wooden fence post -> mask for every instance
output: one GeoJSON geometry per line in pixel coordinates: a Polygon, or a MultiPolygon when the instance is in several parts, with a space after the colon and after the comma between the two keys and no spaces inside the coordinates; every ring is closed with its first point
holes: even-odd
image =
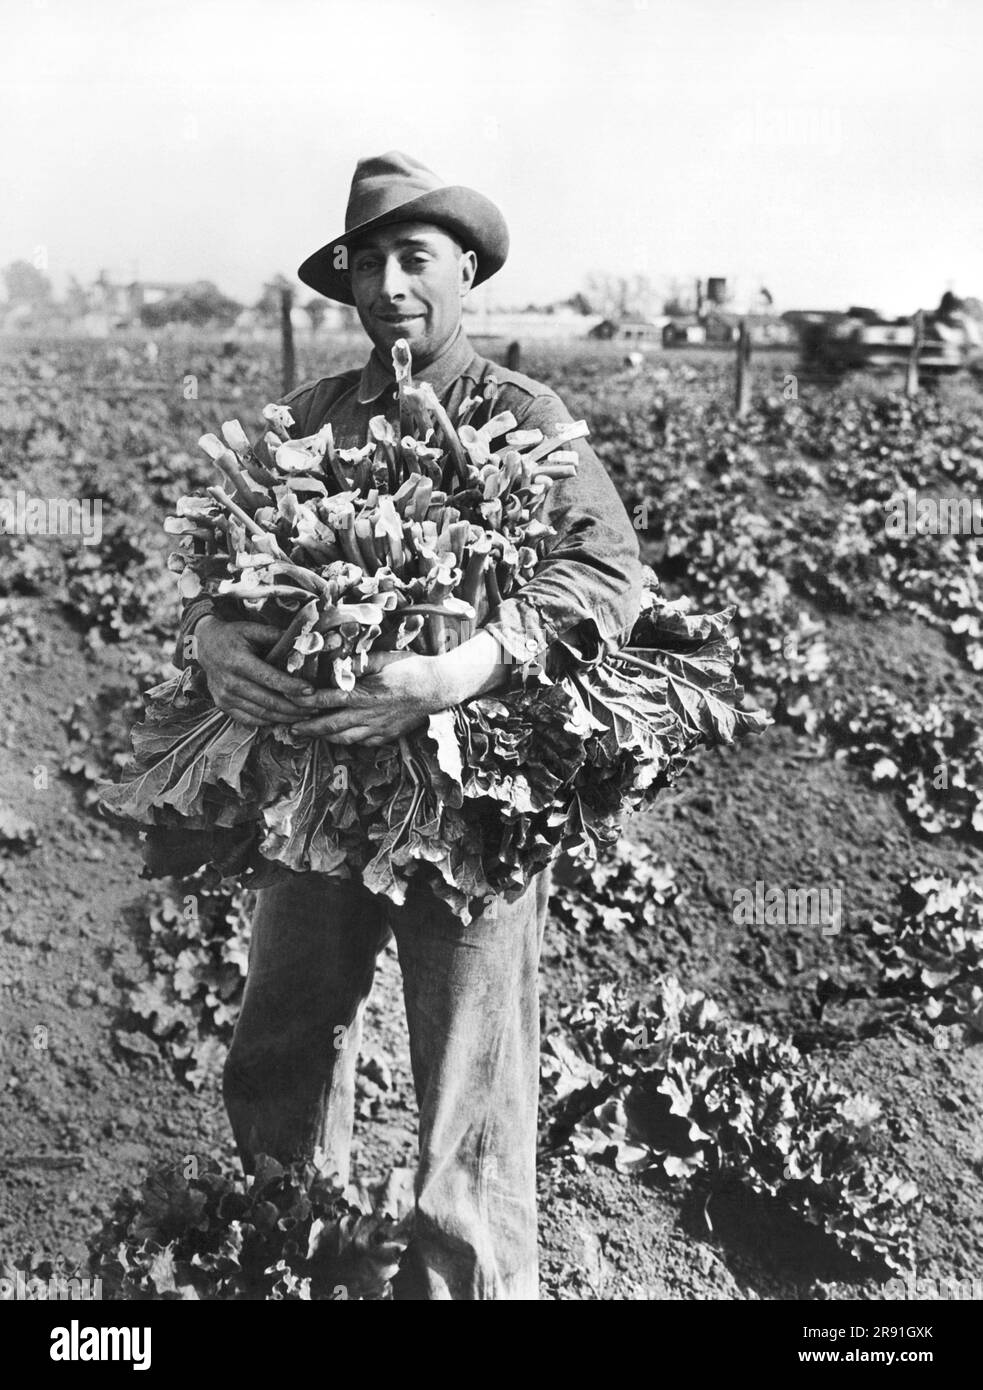
{"type": "Polygon", "coordinates": [[[737,342],[736,408],[737,419],[745,418],[750,406],[751,388],[751,371],[750,367],[751,351],[751,339],[747,320],[743,317],[740,322],[739,336],[737,342]]]}
{"type": "Polygon", "coordinates": [[[520,366],[521,354],[521,349],[519,341],[511,341],[507,348],[505,365],[507,370],[514,371],[518,371],[520,366]]]}
{"type": "Polygon", "coordinates": [[[293,305],[293,290],[284,286],[281,290],[280,304],[281,343],[282,355],[282,387],[284,395],[295,387],[296,365],[292,318],[291,313],[293,305]]]}
{"type": "Polygon", "coordinates": [[[923,335],[924,327],[922,310],[918,310],[914,316],[914,336],[907,360],[905,386],[905,395],[909,397],[914,396],[919,391],[919,357],[923,342],[923,335]]]}

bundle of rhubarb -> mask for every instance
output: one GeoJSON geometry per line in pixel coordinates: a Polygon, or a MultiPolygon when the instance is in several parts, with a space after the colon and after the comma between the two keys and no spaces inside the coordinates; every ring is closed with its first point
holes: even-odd
{"type": "MultiPolygon", "coordinates": [[[[515,896],[562,852],[588,859],[618,836],[624,815],[674,780],[697,745],[728,741],[766,726],[764,715],[738,709],[742,692],[733,679],[736,641],[726,633],[730,612],[692,616],[685,601],[666,602],[649,570],[641,615],[625,648],[587,658],[561,640],[542,663],[526,663],[518,689],[472,700],[432,716],[421,730],[378,747],[340,745],[299,735],[284,725],[248,728],[216,709],[197,664],[147,693],[145,721],[133,730],[134,762],[119,785],[102,787],[105,811],[146,827],[146,873],[186,875],[205,867],[259,887],[284,873],[311,871],[359,880],[400,904],[413,878],[423,880],[467,922],[491,895],[515,896]]],[[[225,482],[182,500],[164,528],[179,539],[169,561],[185,598],[209,594],[219,617],[272,624],[282,632],[265,659],[318,685],[349,689],[368,671],[370,653],[408,651],[437,655],[467,639],[534,575],[556,533],[539,515],[556,479],[575,475],[578,455],[564,446],[588,433],[584,422],[560,426],[552,437],[520,428],[511,412],[495,412],[495,384],[465,401],[453,423],[427,384],[413,385],[406,343],[392,350],[399,397],[399,430],[378,415],[363,448],[336,449],[330,426],[297,440],[288,408],[269,405],[263,414],[272,427],[255,451],[236,420],[201,441],[225,482]]]]}

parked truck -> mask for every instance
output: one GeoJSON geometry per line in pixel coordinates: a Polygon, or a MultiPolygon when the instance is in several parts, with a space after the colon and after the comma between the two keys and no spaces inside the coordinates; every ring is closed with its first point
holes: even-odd
{"type": "MultiPolygon", "coordinates": [[[[867,307],[853,306],[843,314],[816,315],[799,323],[800,349],[803,370],[837,377],[855,369],[878,373],[904,367],[910,358],[918,327],[915,315],[890,319],[867,307]]],[[[949,375],[983,356],[983,325],[973,310],[978,301],[962,301],[947,291],[937,310],[922,313],[918,371],[927,376],[949,375]]]]}

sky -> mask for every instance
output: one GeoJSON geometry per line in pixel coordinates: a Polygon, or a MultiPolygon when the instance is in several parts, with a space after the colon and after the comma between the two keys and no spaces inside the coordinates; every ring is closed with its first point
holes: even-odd
{"type": "Polygon", "coordinates": [[[491,307],[566,298],[594,271],[649,275],[656,283],[722,274],[739,287],[767,286],[778,308],[871,305],[895,314],[935,305],[943,290],[983,295],[983,0],[350,0],[83,0],[0,0],[5,53],[0,78],[0,145],[5,191],[0,219],[0,267],[19,257],[43,266],[60,291],[68,276],[214,281],[229,294],[251,303],[272,273],[292,273],[308,253],[340,232],[356,159],[396,147],[429,164],[446,182],[473,185],[498,203],[509,225],[513,247],[506,267],[478,292],[491,307]]]}

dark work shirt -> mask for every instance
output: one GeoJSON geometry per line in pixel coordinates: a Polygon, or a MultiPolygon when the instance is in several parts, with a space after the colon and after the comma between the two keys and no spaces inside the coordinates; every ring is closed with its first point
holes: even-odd
{"type": "MultiPolygon", "coordinates": [[[[612,651],[626,640],[640,612],[642,582],[637,535],[614,485],[587,440],[577,440],[560,446],[579,454],[576,477],[555,481],[538,515],[558,533],[548,541],[548,552],[527,584],[509,596],[485,625],[517,662],[537,662],[560,635],[591,656],[598,651],[598,639],[612,651]]],[[[461,327],[439,356],[425,368],[413,369],[413,382],[429,382],[453,422],[464,398],[479,394],[491,375],[499,384],[495,412],[512,411],[519,429],[539,429],[550,438],[557,423],[572,421],[565,405],[549,387],[477,355],[461,327]]],[[[367,441],[370,418],[382,414],[394,423],[398,421],[398,401],[392,369],[373,351],[364,367],[302,385],[281,399],[294,415],[296,437],[306,437],[330,422],[338,448],[360,447],[367,441]]],[[[174,661],[183,666],[183,638],[212,605],[205,597],[187,602],[174,661]]]]}

